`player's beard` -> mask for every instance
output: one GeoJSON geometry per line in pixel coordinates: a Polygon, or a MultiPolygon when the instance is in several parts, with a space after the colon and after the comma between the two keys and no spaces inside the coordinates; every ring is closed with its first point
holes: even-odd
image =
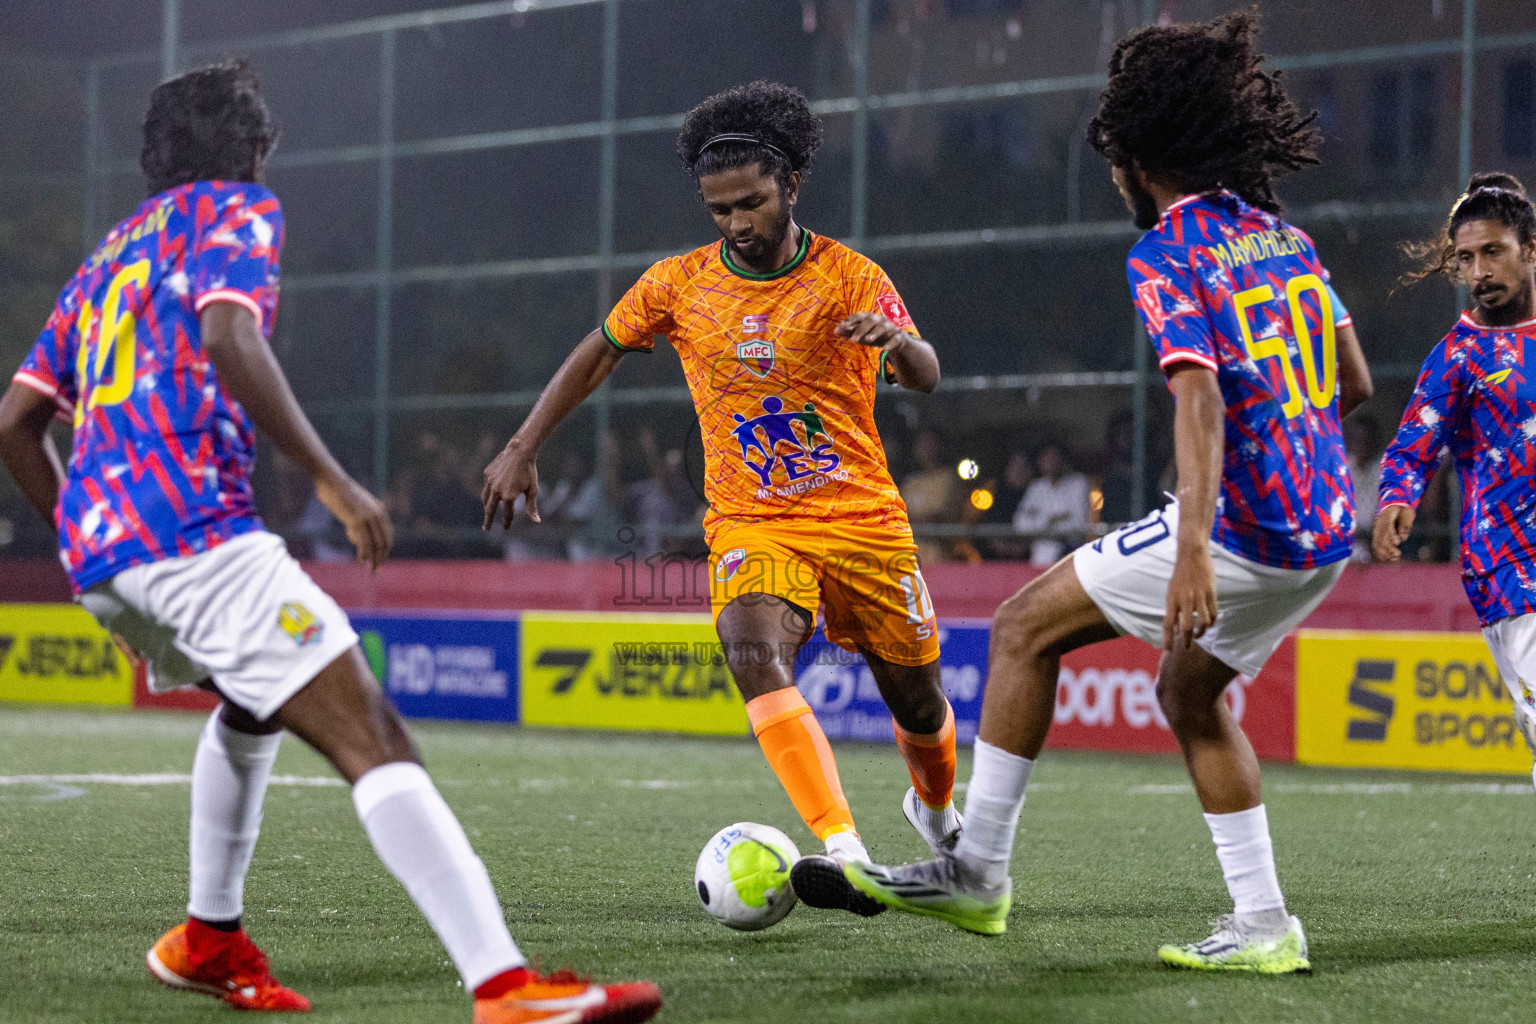
{"type": "Polygon", "coordinates": [[[1473,296],[1478,308],[1478,320],[1486,326],[1511,326],[1528,318],[1536,307],[1532,300],[1533,284],[1530,279],[1525,279],[1520,287],[1513,292],[1503,287],[1480,295],[1474,290],[1473,296]]]}
{"type": "Polygon", "coordinates": [[[1157,226],[1161,216],[1156,201],[1150,193],[1140,185],[1134,174],[1126,174],[1125,191],[1130,203],[1134,226],[1145,231],[1150,230],[1157,226]]]}
{"type": "Polygon", "coordinates": [[[727,238],[727,242],[731,247],[738,260],[752,268],[765,271],[773,269],[770,265],[775,254],[779,252],[788,233],[792,219],[792,208],[784,202],[778,217],[766,233],[754,237],[761,240],[761,245],[753,245],[751,254],[742,249],[735,240],[727,238]]]}

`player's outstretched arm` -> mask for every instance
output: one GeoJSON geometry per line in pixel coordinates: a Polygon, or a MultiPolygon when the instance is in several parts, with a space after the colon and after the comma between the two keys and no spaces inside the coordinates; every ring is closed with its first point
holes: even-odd
{"type": "Polygon", "coordinates": [[[930,393],[936,388],[941,376],[938,358],[932,346],[904,330],[883,315],[865,313],[848,316],[836,329],[837,334],[860,344],[881,349],[886,365],[890,368],[897,383],[907,389],[930,393]]]}
{"type": "Polygon", "coordinates": [[[1370,371],[1353,324],[1337,329],[1336,335],[1340,388],[1340,417],[1347,416],[1355,409],[1372,397],[1374,389],[1370,371]]]}
{"type": "Polygon", "coordinates": [[[205,350],[228,394],[241,404],[257,426],[266,433],[276,446],[314,481],[319,499],[336,515],[356,549],[359,562],[375,569],[387,558],[393,541],[393,528],[382,504],[343,470],[327,448],[300,407],[253,314],[243,306],[228,302],[212,302],[201,312],[200,325],[205,350]]]}
{"type": "Polygon", "coordinates": [[[1214,623],[1216,612],[1216,582],[1210,547],[1223,464],[1225,403],[1214,371],[1192,363],[1176,363],[1171,366],[1170,385],[1175,397],[1175,454],[1178,477],[1179,530],[1175,568],[1169,585],[1164,626],[1164,649],[1172,651],[1177,641],[1187,648],[1214,623]]]}
{"type": "Polygon", "coordinates": [[[33,388],[13,382],[0,400],[0,457],[31,504],[50,525],[54,524],[53,511],[65,478],[58,454],[47,434],[47,428],[56,411],[54,401],[33,388]]]}
{"type": "Polygon", "coordinates": [[[535,522],[541,522],[536,503],[538,489],[536,461],[543,444],[563,419],[598,388],[614,370],[624,355],[599,329],[586,336],[569,355],[544,390],[522,425],[504,448],[485,470],[483,529],[489,530],[496,521],[499,507],[504,504],[503,527],[511,528],[517,496],[525,495],[528,515],[535,522]]]}

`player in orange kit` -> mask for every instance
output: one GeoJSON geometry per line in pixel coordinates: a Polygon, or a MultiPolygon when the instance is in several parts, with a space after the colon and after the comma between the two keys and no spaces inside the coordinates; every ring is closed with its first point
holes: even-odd
{"type": "Polygon", "coordinates": [[[486,470],[484,527],[512,522],[515,500],[524,495],[529,515],[537,521],[537,454],[552,430],[632,352],[650,352],[657,334],[666,335],[681,358],[704,441],[712,609],[725,655],[764,753],[807,825],[826,846],[826,854],[801,858],[792,871],[794,890],[806,904],[872,915],[884,909],[846,882],[840,864],[870,859],[855,828],[830,747],[810,708],[795,687],[793,654],[813,633],[818,607],[824,605],[827,638],[864,657],[896,722],[896,738],[913,780],[902,810],[935,852],[954,846],[961,821],[951,802],[955,768],[954,718],[940,683],[937,626],[903,504],[885,462],[872,411],[879,378],[928,393],[940,379],[937,357],[915,328],[890,280],[872,260],[794,223],[793,208],[822,136],[821,124],[797,89],[756,81],[712,97],[687,114],[677,148],[724,240],[653,265],[621,300],[600,330],[590,333],[564,362],[515,436],[486,470]]]}

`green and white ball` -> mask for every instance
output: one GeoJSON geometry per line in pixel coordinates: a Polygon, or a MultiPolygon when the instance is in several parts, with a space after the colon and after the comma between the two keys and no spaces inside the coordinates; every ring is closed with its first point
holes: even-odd
{"type": "Polygon", "coordinates": [[[695,875],[696,890],[706,912],[718,922],[730,928],[745,931],[761,930],[779,922],[788,914],[797,901],[790,884],[790,869],[800,856],[796,845],[780,830],[763,824],[741,822],[726,827],[716,834],[704,848],[697,861],[695,875]]]}

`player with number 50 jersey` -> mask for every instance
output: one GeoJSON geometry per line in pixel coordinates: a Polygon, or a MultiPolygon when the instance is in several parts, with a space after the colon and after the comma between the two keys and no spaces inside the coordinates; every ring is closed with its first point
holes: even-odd
{"type": "Polygon", "coordinates": [[[50,397],[75,428],[69,471],[57,512],[62,557],[78,592],[136,565],[200,553],[262,526],[254,510],[250,474],[255,454],[254,430],[242,407],[223,390],[203,349],[198,315],[212,302],[230,302],[248,308],[268,336],[277,299],[283,220],[279,201],[263,184],[197,180],[151,197],[108,234],[65,287],[44,331],[14,379],[50,397]]]}
{"type": "Polygon", "coordinates": [[[1267,566],[1290,569],[1314,568],[1347,558],[1353,539],[1355,511],[1337,404],[1337,333],[1352,322],[1334,292],[1308,235],[1225,189],[1177,201],[1133,248],[1126,264],[1134,300],[1165,371],[1183,362],[1214,370],[1225,402],[1225,448],[1214,541],[1224,549],[1267,566]]]}

